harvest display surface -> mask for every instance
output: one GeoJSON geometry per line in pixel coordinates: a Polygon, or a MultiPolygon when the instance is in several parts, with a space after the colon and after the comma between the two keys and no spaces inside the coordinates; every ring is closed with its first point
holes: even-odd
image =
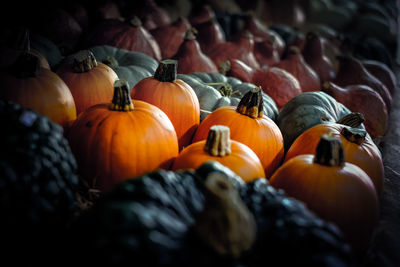
{"type": "Polygon", "coordinates": [[[28,266],[56,265],[61,266],[89,265],[114,266],[284,266],[288,265],[319,266],[387,267],[400,265],[400,98],[398,82],[400,78],[400,2],[393,0],[348,1],[334,0],[206,0],[154,0],[134,1],[120,0],[47,2],[39,0],[29,3],[15,0],[5,8],[0,29],[0,77],[3,87],[0,91],[1,146],[0,155],[0,253],[6,261],[28,266]]]}

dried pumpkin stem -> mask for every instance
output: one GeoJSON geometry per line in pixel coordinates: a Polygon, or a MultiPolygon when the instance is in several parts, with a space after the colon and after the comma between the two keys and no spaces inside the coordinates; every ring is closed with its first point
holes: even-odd
{"type": "Polygon", "coordinates": [[[231,97],[237,91],[233,92],[232,86],[230,84],[222,82],[218,82],[216,83],[204,83],[207,85],[222,85],[218,90],[222,96],[229,97],[231,97]]]}
{"type": "Polygon", "coordinates": [[[186,40],[195,40],[196,38],[196,36],[198,33],[197,29],[196,29],[192,27],[191,29],[190,27],[190,29],[186,31],[184,38],[186,40]]]}
{"type": "Polygon", "coordinates": [[[237,258],[245,251],[250,249],[255,240],[256,232],[256,224],[253,216],[241,199],[236,189],[225,174],[218,172],[213,172],[207,176],[205,183],[206,190],[205,195],[206,198],[204,210],[199,215],[194,228],[196,232],[207,244],[213,248],[220,254],[237,258]]]}
{"type": "Polygon", "coordinates": [[[16,39],[13,45],[14,48],[18,50],[26,51],[30,51],[30,43],[29,30],[25,28],[21,28],[23,29],[18,30],[16,39]]]}
{"type": "Polygon", "coordinates": [[[236,111],[244,115],[246,115],[252,118],[261,118],[263,115],[263,101],[261,89],[260,87],[255,87],[244,95],[241,99],[237,107],[236,111]]]}
{"type": "Polygon", "coordinates": [[[226,61],[221,62],[219,66],[218,65],[218,70],[220,74],[226,75],[231,68],[231,64],[229,60],[224,60],[226,61]]]}
{"type": "Polygon", "coordinates": [[[134,106],[132,100],[130,96],[130,90],[127,81],[121,79],[114,82],[114,93],[113,97],[112,102],[109,107],[111,110],[118,111],[130,111],[134,109],[134,106]]]}
{"type": "Polygon", "coordinates": [[[176,80],[177,74],[177,66],[178,64],[177,60],[167,59],[161,61],[154,75],[155,79],[161,82],[172,82],[176,80]]]}
{"type": "Polygon", "coordinates": [[[107,65],[112,68],[118,67],[119,66],[118,62],[114,57],[110,56],[106,56],[102,61],[102,63],[106,64],[107,65]]]}
{"type": "Polygon", "coordinates": [[[139,17],[135,16],[134,16],[129,20],[131,21],[129,21],[132,26],[137,27],[141,26],[142,24],[142,23],[139,17]]]}
{"type": "Polygon", "coordinates": [[[341,132],[341,133],[345,138],[351,142],[355,143],[359,145],[360,145],[364,142],[367,135],[367,132],[363,129],[352,128],[348,127],[344,127],[341,132]]]}
{"type": "Polygon", "coordinates": [[[18,78],[23,78],[36,77],[38,74],[41,68],[40,63],[40,58],[36,55],[33,53],[29,51],[24,51],[26,52],[21,53],[13,64],[10,69],[12,74],[18,78]]]}
{"type": "Polygon", "coordinates": [[[340,138],[325,134],[323,134],[320,141],[317,146],[316,151],[314,162],[322,165],[331,166],[338,166],[342,165],[345,161],[343,146],[340,138]]]}
{"type": "Polygon", "coordinates": [[[359,127],[365,120],[364,115],[363,117],[362,113],[356,112],[351,112],[337,121],[337,123],[341,124],[355,128],[355,127],[359,127]]]}
{"type": "Polygon", "coordinates": [[[231,154],[231,150],[230,131],[229,127],[221,125],[215,125],[210,128],[206,142],[204,148],[204,150],[213,156],[219,156],[221,157],[226,156],[231,154]]]}
{"type": "Polygon", "coordinates": [[[93,53],[89,50],[81,50],[73,56],[74,61],[73,62],[73,69],[75,73],[83,73],[88,72],[92,69],[97,66],[97,62],[95,57],[93,53]]]}

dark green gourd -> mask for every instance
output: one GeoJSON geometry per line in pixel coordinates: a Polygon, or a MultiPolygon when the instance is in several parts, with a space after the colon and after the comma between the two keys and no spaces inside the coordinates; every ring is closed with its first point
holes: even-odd
{"type": "Polygon", "coordinates": [[[2,251],[3,255],[8,256],[15,262],[26,261],[31,265],[37,261],[41,263],[52,257],[43,257],[43,252],[47,250],[51,256],[51,248],[56,249],[59,241],[68,224],[78,212],[78,205],[76,196],[78,188],[77,165],[75,159],[70,150],[69,145],[64,137],[62,128],[46,117],[36,112],[13,103],[0,100],[0,120],[2,125],[0,133],[0,143],[0,228],[1,244],[7,249],[2,251]],[[13,253],[17,253],[18,257],[12,258],[13,253]]]}
{"type": "Polygon", "coordinates": [[[264,178],[246,184],[229,169],[216,162],[206,162],[196,170],[186,170],[174,172],[162,170],[153,172],[143,176],[127,180],[117,186],[111,191],[105,194],[85,213],[72,225],[70,248],[74,248],[72,263],[79,259],[80,264],[111,266],[275,266],[279,263],[303,266],[335,266],[350,266],[352,259],[348,245],[344,242],[338,229],[331,224],[320,220],[301,203],[285,196],[283,192],[274,190],[264,178]]]}

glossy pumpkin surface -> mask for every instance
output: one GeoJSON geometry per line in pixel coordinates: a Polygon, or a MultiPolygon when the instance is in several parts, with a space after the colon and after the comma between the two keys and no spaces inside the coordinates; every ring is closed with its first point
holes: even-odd
{"type": "Polygon", "coordinates": [[[82,178],[86,179],[90,186],[106,191],[124,179],[140,175],[158,168],[169,169],[174,159],[178,154],[178,141],[173,125],[166,115],[158,108],[148,103],[137,100],[132,100],[133,110],[128,111],[110,110],[109,103],[98,104],[83,112],[70,128],[68,138],[73,152],[79,165],[82,178]]]}
{"type": "Polygon", "coordinates": [[[369,135],[365,136],[359,145],[356,141],[350,141],[341,133],[343,129],[347,127],[345,125],[333,123],[326,124],[319,124],[303,132],[294,142],[288,151],[285,156],[285,162],[298,155],[305,154],[314,154],[320,138],[322,134],[330,134],[341,139],[343,146],[345,157],[347,162],[355,164],[365,171],[371,179],[375,187],[378,194],[382,194],[384,174],[382,156],[378,148],[369,135]]]}

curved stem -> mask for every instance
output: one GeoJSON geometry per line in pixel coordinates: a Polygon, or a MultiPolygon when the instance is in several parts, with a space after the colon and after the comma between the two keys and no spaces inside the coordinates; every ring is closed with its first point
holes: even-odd
{"type": "Polygon", "coordinates": [[[337,121],[337,123],[341,124],[355,128],[360,126],[365,120],[364,115],[363,117],[362,113],[356,112],[351,112],[337,121]]]}

